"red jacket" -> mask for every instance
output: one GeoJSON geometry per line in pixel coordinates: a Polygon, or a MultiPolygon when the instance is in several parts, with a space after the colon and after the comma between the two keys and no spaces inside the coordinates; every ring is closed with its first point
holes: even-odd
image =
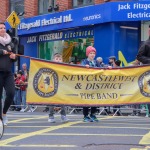
{"type": "Polygon", "coordinates": [[[24,75],[20,76],[22,77],[16,79],[15,81],[15,85],[16,83],[17,87],[20,86],[20,88],[23,92],[24,90],[25,92],[27,85],[24,85],[24,82],[26,82],[26,79],[24,75]]]}

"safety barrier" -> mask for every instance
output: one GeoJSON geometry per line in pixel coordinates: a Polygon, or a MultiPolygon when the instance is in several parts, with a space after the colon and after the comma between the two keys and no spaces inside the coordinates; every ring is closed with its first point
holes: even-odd
{"type": "MultiPolygon", "coordinates": [[[[114,116],[119,112],[122,117],[124,113],[122,111],[126,112],[127,113],[132,113],[134,109],[134,111],[136,111],[143,112],[141,113],[147,114],[147,110],[148,111],[146,108],[142,108],[138,109],[132,108],[132,106],[122,106],[119,108],[109,107],[109,111],[111,111],[111,115],[114,116]]],[[[69,114],[74,114],[72,113],[79,114],[77,113],[82,112],[83,107],[76,107],[66,106],[66,113],[69,114]]],[[[107,111],[108,109],[108,107],[97,107],[97,115],[109,115],[107,111]]],[[[44,108],[43,109],[47,107],[48,108],[48,105],[27,105],[25,106],[28,106],[28,110],[32,110],[29,112],[33,112],[32,109],[32,107],[36,107],[36,109],[40,108],[44,108]]],[[[60,106],[56,106],[54,107],[55,113],[59,114],[61,110],[61,107],[60,106]]],[[[15,106],[23,107],[24,105],[10,105],[13,106],[17,107],[15,106]]],[[[48,109],[47,110],[46,112],[48,112],[48,109]]]]}

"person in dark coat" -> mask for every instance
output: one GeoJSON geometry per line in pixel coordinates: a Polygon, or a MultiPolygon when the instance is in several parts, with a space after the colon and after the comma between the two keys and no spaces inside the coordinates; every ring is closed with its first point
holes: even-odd
{"type": "Polygon", "coordinates": [[[16,62],[16,58],[15,51],[13,48],[13,44],[11,42],[11,38],[6,32],[6,28],[4,23],[2,22],[0,22],[0,114],[1,114],[0,116],[3,121],[4,125],[7,125],[8,121],[6,114],[9,108],[12,103],[13,99],[14,99],[15,91],[14,77],[12,71],[12,65],[15,60],[16,62]],[[1,99],[2,101],[2,96],[3,88],[5,89],[6,93],[6,98],[4,104],[3,111],[2,108],[2,104],[1,99]]]}
{"type": "MultiPolygon", "coordinates": [[[[143,64],[150,64],[150,25],[149,28],[149,37],[141,46],[138,52],[137,56],[137,60],[143,64]]],[[[150,112],[150,104],[148,104],[149,114],[150,112]]]]}

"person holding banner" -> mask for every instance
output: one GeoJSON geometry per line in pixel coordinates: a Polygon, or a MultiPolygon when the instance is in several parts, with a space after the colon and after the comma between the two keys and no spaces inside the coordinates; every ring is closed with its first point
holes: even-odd
{"type": "MultiPolygon", "coordinates": [[[[53,123],[55,123],[54,112],[54,106],[49,106],[49,115],[48,122],[53,123]]],[[[61,118],[62,122],[68,122],[69,120],[66,115],[65,106],[61,106],[61,113],[60,111],[61,115],[61,118]]],[[[62,55],[58,53],[56,53],[55,55],[54,53],[53,60],[55,62],[62,63],[63,61],[62,55]]]]}
{"type": "Polygon", "coordinates": [[[15,51],[13,48],[13,44],[11,42],[11,38],[6,32],[6,28],[4,23],[2,22],[0,22],[0,118],[4,119],[3,120],[4,125],[7,125],[8,121],[6,114],[9,108],[12,103],[13,99],[14,99],[15,91],[14,77],[12,71],[12,65],[15,60],[16,62],[16,58],[15,51]],[[2,110],[2,96],[3,88],[4,88],[6,92],[6,96],[4,104],[3,111],[2,110]]]}
{"type": "MultiPolygon", "coordinates": [[[[149,28],[149,36],[148,40],[147,40],[143,43],[139,49],[137,56],[137,60],[143,64],[150,64],[150,25],[149,28]]],[[[150,112],[150,104],[148,104],[149,114],[150,112]]]]}
{"type": "MultiPolygon", "coordinates": [[[[81,61],[81,65],[88,67],[86,68],[93,67],[98,67],[100,66],[96,63],[98,62],[94,60],[94,59],[96,55],[96,49],[94,47],[90,46],[89,45],[86,49],[86,53],[87,59],[85,59],[81,61]]],[[[83,107],[83,114],[84,116],[83,121],[86,122],[97,122],[99,121],[95,115],[97,108],[95,107],[91,107],[91,112],[89,117],[89,107],[83,107]]]]}

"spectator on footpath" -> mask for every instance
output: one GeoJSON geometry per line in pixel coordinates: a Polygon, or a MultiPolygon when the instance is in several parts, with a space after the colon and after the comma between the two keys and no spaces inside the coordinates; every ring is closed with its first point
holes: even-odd
{"type": "Polygon", "coordinates": [[[26,105],[26,92],[27,84],[26,77],[24,76],[22,71],[20,69],[18,72],[19,77],[16,83],[19,85],[20,89],[21,96],[22,104],[23,105],[21,110],[19,111],[21,112],[25,112],[28,108],[26,105]]]}
{"type": "Polygon", "coordinates": [[[20,71],[19,73],[18,71],[17,76],[15,79],[15,98],[14,96],[15,109],[16,111],[20,111],[21,109],[21,93],[20,86],[19,81],[20,83],[22,73],[20,71]]]}
{"type": "Polygon", "coordinates": [[[0,118],[3,118],[3,122],[5,126],[6,125],[8,124],[8,119],[6,115],[7,112],[9,108],[12,103],[13,99],[14,99],[15,91],[14,77],[12,71],[12,65],[15,60],[16,62],[16,58],[14,46],[11,42],[11,38],[6,32],[6,28],[4,23],[0,21],[0,118]],[[4,88],[6,92],[6,96],[4,104],[3,111],[2,110],[2,101],[1,102],[3,89],[4,88]],[[2,112],[1,114],[1,110],[2,112]]]}
{"type": "Polygon", "coordinates": [[[108,64],[113,67],[113,65],[115,62],[116,61],[116,57],[114,56],[110,56],[109,59],[109,63],[108,64]]]}
{"type": "MultiPolygon", "coordinates": [[[[48,122],[53,123],[55,123],[54,112],[54,106],[49,106],[49,115],[48,122]]],[[[65,106],[61,106],[61,113],[60,111],[61,115],[61,118],[62,122],[68,122],[69,120],[66,115],[66,113],[65,106]]],[[[56,53],[55,55],[54,53],[53,60],[55,62],[62,63],[63,61],[62,55],[58,53],[56,53]]]]}
{"type": "MultiPolygon", "coordinates": [[[[98,65],[96,61],[94,60],[96,53],[96,49],[94,47],[90,46],[89,45],[86,49],[86,54],[87,58],[81,61],[81,65],[84,66],[86,66],[86,68],[93,67],[98,67],[98,65]]],[[[91,107],[91,111],[89,116],[89,107],[83,107],[83,114],[84,116],[83,121],[86,122],[97,122],[99,121],[96,116],[95,113],[96,115],[97,108],[95,107],[91,107]]]]}
{"type": "MultiPolygon", "coordinates": [[[[31,105],[30,104],[28,108],[28,106],[26,104],[26,99],[25,101],[26,97],[26,90],[21,93],[23,94],[22,97],[23,95],[24,105],[25,105],[27,106],[24,108],[26,109],[22,109],[21,112],[23,112],[27,110],[29,108],[28,113],[29,112],[34,112],[37,108],[37,106],[31,105]]],[[[25,84],[26,82],[26,89],[27,87],[27,83],[29,74],[29,70],[27,69],[27,65],[28,64],[24,63],[22,65],[22,72],[26,80],[25,84]]]]}
{"type": "Polygon", "coordinates": [[[22,65],[22,72],[26,79],[27,81],[29,74],[29,70],[27,69],[27,65],[28,64],[24,63],[22,65]]]}
{"type": "Polygon", "coordinates": [[[104,67],[105,64],[103,62],[103,58],[101,57],[97,57],[96,60],[98,67],[104,67]]]}

